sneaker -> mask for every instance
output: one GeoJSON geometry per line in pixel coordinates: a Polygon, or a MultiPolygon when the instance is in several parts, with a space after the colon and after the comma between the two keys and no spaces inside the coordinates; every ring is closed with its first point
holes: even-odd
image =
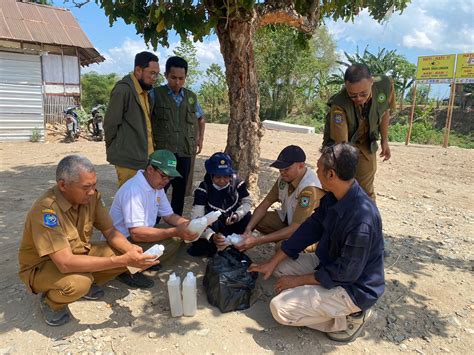
{"type": "Polygon", "coordinates": [[[375,312],[373,312],[371,308],[367,310],[362,312],[357,316],[353,314],[346,317],[347,319],[347,329],[343,331],[334,332],[330,332],[326,333],[328,338],[334,341],[347,343],[352,341],[358,337],[373,317],[374,319],[375,312]]]}
{"type": "Polygon", "coordinates": [[[69,322],[71,318],[69,312],[68,305],[59,310],[54,311],[45,301],[45,293],[42,293],[40,300],[40,306],[41,312],[46,323],[51,326],[60,326],[65,324],[69,322]]]}
{"type": "Polygon", "coordinates": [[[141,273],[142,272],[140,272],[133,274],[133,275],[129,273],[123,273],[117,276],[117,280],[118,280],[122,282],[131,287],[138,288],[150,288],[154,286],[154,281],[149,278],[141,273]]]}
{"type": "Polygon", "coordinates": [[[105,293],[101,287],[94,283],[93,283],[90,288],[90,289],[87,294],[83,296],[84,299],[91,300],[97,300],[101,298],[105,295],[105,293]]]}

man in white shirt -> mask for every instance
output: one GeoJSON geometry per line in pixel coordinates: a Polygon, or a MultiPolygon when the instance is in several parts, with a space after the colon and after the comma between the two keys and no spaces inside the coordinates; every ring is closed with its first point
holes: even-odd
{"type": "Polygon", "coordinates": [[[183,240],[194,240],[197,234],[187,231],[189,220],[174,213],[167,198],[164,188],[172,178],[181,176],[176,169],[176,159],[173,153],[167,150],[158,150],[150,155],[146,169],[138,171],[136,175],[124,183],[116,194],[110,212],[115,228],[125,235],[133,243],[140,245],[145,250],[157,242],[164,245],[165,249],[164,253],[160,258],[161,265],[175,256],[183,240]],[[155,228],[156,216],[162,217],[165,222],[174,227],[168,228],[155,228]]]}

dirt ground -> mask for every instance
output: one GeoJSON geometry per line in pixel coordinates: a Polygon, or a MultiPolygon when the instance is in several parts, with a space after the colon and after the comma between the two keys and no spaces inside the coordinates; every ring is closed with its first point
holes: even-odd
{"type": "MultiPolygon", "coordinates": [[[[104,192],[106,205],[110,206],[116,187],[115,170],[106,162],[104,143],[83,140],[67,144],[52,136],[46,143],[10,142],[0,143],[1,168],[0,173],[0,248],[4,255],[0,262],[0,354],[58,353],[97,354],[175,353],[192,354],[255,354],[278,353],[296,354],[339,353],[392,353],[403,352],[424,354],[439,353],[471,353],[474,346],[473,238],[474,234],[474,150],[428,146],[392,144],[392,160],[379,164],[376,180],[377,201],[383,220],[383,228],[390,245],[391,255],[386,258],[386,292],[375,306],[378,316],[365,335],[349,345],[339,345],[327,339],[324,335],[311,329],[281,326],[272,319],[268,306],[273,294],[272,279],[266,282],[259,279],[256,303],[248,310],[223,314],[207,303],[202,283],[206,260],[189,257],[183,249],[175,264],[160,271],[147,273],[155,279],[155,287],[149,290],[131,290],[115,280],[107,285],[105,299],[98,301],[77,301],[70,308],[75,320],[62,327],[52,328],[44,323],[39,312],[38,296],[29,294],[17,276],[17,252],[26,213],[36,198],[53,183],[56,163],[66,154],[77,153],[85,155],[98,167],[98,190],[104,192]],[[198,274],[198,311],[195,317],[170,318],[165,281],[173,270],[183,277],[189,269],[198,274]]],[[[310,166],[315,167],[322,136],[266,131],[261,144],[261,172],[259,186],[263,195],[269,190],[277,175],[268,165],[287,144],[298,144],[305,148],[310,166]]],[[[204,151],[197,158],[194,185],[203,177],[203,161],[214,152],[225,149],[226,125],[207,124],[204,151]]],[[[273,246],[267,245],[248,252],[255,262],[271,257],[273,246]]],[[[186,204],[188,214],[192,198],[188,197],[186,204]]]]}

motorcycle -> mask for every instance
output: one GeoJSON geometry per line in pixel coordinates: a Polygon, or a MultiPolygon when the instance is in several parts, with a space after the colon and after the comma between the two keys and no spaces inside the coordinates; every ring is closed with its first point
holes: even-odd
{"type": "Polygon", "coordinates": [[[94,138],[102,142],[104,134],[103,127],[103,115],[102,111],[103,109],[103,105],[98,105],[94,107],[93,107],[91,111],[92,118],[88,120],[87,125],[88,130],[92,136],[94,138]]]}
{"type": "Polygon", "coordinates": [[[78,121],[78,116],[76,112],[75,113],[76,106],[71,106],[64,109],[65,118],[66,122],[66,138],[71,141],[75,141],[79,136],[80,135],[80,131],[78,121]]]}

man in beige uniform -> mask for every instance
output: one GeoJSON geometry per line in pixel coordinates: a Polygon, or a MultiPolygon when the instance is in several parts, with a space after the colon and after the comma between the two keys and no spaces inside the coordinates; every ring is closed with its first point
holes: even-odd
{"type": "Polygon", "coordinates": [[[347,68],[344,78],[345,82],[344,88],[329,100],[330,112],[325,128],[323,146],[341,142],[348,142],[354,144],[359,150],[359,160],[357,168],[356,179],[372,200],[375,202],[374,179],[377,167],[377,159],[376,152],[378,148],[377,139],[381,137],[381,151],[380,155],[385,161],[390,159],[391,153],[388,141],[388,130],[390,115],[390,110],[395,108],[395,99],[393,83],[387,76],[382,75],[373,77],[366,65],[356,63],[347,68]]]}
{"type": "Polygon", "coordinates": [[[247,250],[257,245],[272,242],[278,242],[289,238],[293,233],[312,213],[319,205],[319,201],[325,194],[315,173],[305,165],[306,155],[299,146],[291,145],[283,149],[275,162],[270,166],[279,169],[280,175],[270,192],[255,210],[243,236],[244,241],[236,246],[239,250],[247,250]],[[276,202],[281,202],[281,209],[277,211],[267,211],[276,202]],[[256,229],[265,235],[256,238],[251,232],[256,229]]]}
{"type": "Polygon", "coordinates": [[[50,189],[34,203],[27,216],[19,251],[20,277],[28,289],[34,293],[42,293],[40,303],[42,313],[47,324],[57,326],[67,323],[70,319],[68,305],[82,297],[89,299],[97,299],[104,295],[103,290],[98,286],[127,271],[126,266],[132,266],[144,269],[157,264],[144,255],[141,248],[128,242],[126,238],[113,227],[112,221],[96,187],[96,174],[93,166],[87,158],[71,154],[60,161],[56,171],[56,185],[50,189]],[[106,242],[91,245],[90,241],[94,227],[101,231],[106,238],[106,242]]]}

